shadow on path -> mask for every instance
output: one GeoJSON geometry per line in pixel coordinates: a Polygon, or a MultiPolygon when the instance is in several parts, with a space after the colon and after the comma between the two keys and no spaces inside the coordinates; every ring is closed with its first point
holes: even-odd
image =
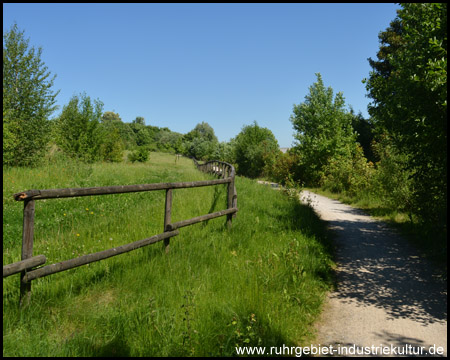
{"type": "MultiPolygon", "coordinates": [[[[403,239],[396,235],[382,223],[368,219],[359,217],[356,221],[335,220],[329,222],[330,228],[334,230],[337,235],[337,260],[340,266],[337,272],[338,290],[333,296],[351,301],[355,300],[358,305],[369,304],[382,308],[393,318],[408,318],[426,324],[447,319],[447,291],[446,282],[438,280],[438,272],[433,274],[429,263],[423,258],[419,256],[416,250],[403,239]]],[[[360,211],[350,209],[353,214],[361,215],[360,211]]],[[[347,212],[340,208],[339,212],[347,212]]]]}

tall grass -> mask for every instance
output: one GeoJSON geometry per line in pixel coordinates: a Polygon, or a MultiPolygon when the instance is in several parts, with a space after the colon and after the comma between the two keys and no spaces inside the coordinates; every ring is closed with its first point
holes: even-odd
{"type": "MultiPolygon", "coordinates": [[[[313,335],[311,325],[318,316],[325,293],[332,283],[330,271],[332,260],[324,226],[311,209],[278,192],[239,176],[236,180],[239,211],[230,231],[225,225],[225,217],[180,229],[180,235],[171,239],[170,252],[166,255],[160,243],[125,254],[33,281],[31,304],[19,310],[19,274],[3,280],[3,356],[235,356],[235,345],[283,346],[307,344],[313,335]]],[[[164,191],[36,201],[34,254],[46,254],[48,264],[131,242],[163,232],[164,191]]],[[[4,215],[3,264],[20,260],[23,203],[12,201],[12,194],[27,189],[56,188],[202,180],[210,177],[197,171],[189,159],[181,159],[175,164],[175,157],[167,154],[152,153],[150,161],[144,164],[84,164],[65,162],[34,169],[4,169],[3,192],[4,215]]],[[[178,221],[226,208],[226,185],[221,186],[174,190],[172,221],[178,221]]]]}

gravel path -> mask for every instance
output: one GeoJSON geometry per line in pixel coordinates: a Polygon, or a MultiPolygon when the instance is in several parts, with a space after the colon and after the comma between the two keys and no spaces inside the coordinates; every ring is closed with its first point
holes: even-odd
{"type": "MultiPolygon", "coordinates": [[[[315,345],[327,346],[332,345],[366,347],[409,347],[409,351],[417,352],[422,345],[426,351],[431,346],[442,347],[444,352],[443,356],[447,356],[447,284],[433,272],[433,267],[419,255],[415,249],[381,222],[369,216],[362,211],[336,201],[304,190],[300,195],[303,202],[309,201],[321,218],[326,220],[335,233],[338,289],[329,294],[321,317],[317,325],[318,332],[315,345]]],[[[390,356],[398,356],[403,351],[399,348],[396,353],[390,356]]]]}

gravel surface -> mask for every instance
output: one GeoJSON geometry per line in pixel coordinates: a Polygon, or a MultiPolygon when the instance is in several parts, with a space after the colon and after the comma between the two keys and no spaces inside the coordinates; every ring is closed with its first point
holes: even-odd
{"type": "MultiPolygon", "coordinates": [[[[398,347],[393,354],[380,354],[384,356],[399,356],[402,352],[409,351],[409,356],[439,356],[426,354],[430,347],[442,347],[444,352],[441,356],[447,356],[447,283],[440,278],[432,265],[419,255],[416,249],[382,222],[374,219],[362,211],[328,198],[304,190],[301,194],[302,201],[310,203],[322,219],[327,221],[335,235],[337,270],[337,290],[329,294],[321,317],[317,324],[316,346],[351,347],[380,347],[376,351],[382,351],[381,347],[398,347]],[[421,355],[418,347],[424,347],[421,355]]],[[[375,355],[364,353],[363,357],[375,355]]]]}

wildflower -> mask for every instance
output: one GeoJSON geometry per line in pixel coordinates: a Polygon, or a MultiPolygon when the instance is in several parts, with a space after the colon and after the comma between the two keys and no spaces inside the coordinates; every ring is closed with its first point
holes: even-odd
{"type": "Polygon", "coordinates": [[[66,213],[62,214],[65,216],[66,216],[66,213]]]}
{"type": "Polygon", "coordinates": [[[91,210],[90,214],[94,214],[93,210],[92,212],[91,210]]]}
{"type": "Polygon", "coordinates": [[[86,207],[86,211],[89,211],[88,207],[87,209],[86,207]]]}
{"type": "Polygon", "coordinates": [[[81,235],[77,233],[76,236],[79,237],[81,235]]]}

